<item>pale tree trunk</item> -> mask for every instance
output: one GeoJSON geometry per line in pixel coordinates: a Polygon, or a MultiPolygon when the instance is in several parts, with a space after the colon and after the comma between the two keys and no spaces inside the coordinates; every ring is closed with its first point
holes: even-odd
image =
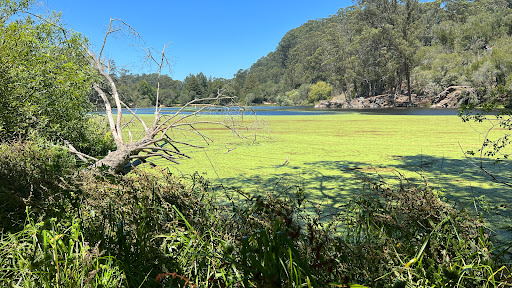
{"type": "Polygon", "coordinates": [[[158,75],[155,111],[155,119],[150,127],[132,110],[121,101],[117,88],[108,71],[108,66],[101,63],[101,55],[109,35],[126,28],[133,34],[138,35],[129,25],[118,19],[111,19],[100,52],[97,56],[86,48],[92,63],[96,69],[103,78],[110,89],[110,93],[99,85],[95,84],[93,87],[103,100],[111,134],[115,142],[117,149],[108,153],[104,158],[99,160],[79,152],[70,143],[68,149],[85,161],[91,160],[96,161],[90,167],[94,169],[105,169],[114,173],[125,173],[138,164],[148,162],[150,158],[162,158],[171,162],[179,164],[178,160],[184,158],[191,158],[177,147],[189,147],[200,148],[204,147],[192,143],[179,141],[169,136],[168,132],[175,130],[193,133],[208,143],[209,139],[194,127],[199,124],[216,124],[230,129],[234,127],[222,122],[202,121],[195,120],[195,116],[214,104],[208,104],[190,114],[182,114],[184,109],[196,103],[206,103],[217,102],[230,97],[223,97],[220,88],[217,97],[211,98],[195,99],[186,104],[174,114],[162,116],[160,112],[159,103],[160,83],[159,79],[164,66],[168,65],[165,50],[169,44],[165,45],[158,60],[154,58],[150,49],[145,50],[147,57],[159,66],[158,75]],[[132,120],[138,121],[144,130],[144,135],[141,140],[133,141],[130,131],[123,139],[123,113],[122,108],[128,110],[132,116],[132,120]],[[117,111],[115,117],[112,112],[111,101],[115,104],[117,111]]]}
{"type": "Polygon", "coordinates": [[[127,171],[130,165],[129,164],[132,159],[130,157],[136,152],[133,148],[128,145],[122,145],[120,148],[118,144],[117,150],[109,152],[103,159],[99,160],[94,163],[93,167],[98,168],[103,167],[107,167],[113,172],[119,174],[127,171]]]}
{"type": "MultiPolygon", "coordinates": [[[[406,61],[405,67],[406,77],[407,87],[407,91],[409,99],[409,105],[411,105],[413,104],[412,97],[411,89],[410,74],[410,68],[408,64],[406,61]]],[[[407,59],[405,60],[407,61],[407,59]]]]}

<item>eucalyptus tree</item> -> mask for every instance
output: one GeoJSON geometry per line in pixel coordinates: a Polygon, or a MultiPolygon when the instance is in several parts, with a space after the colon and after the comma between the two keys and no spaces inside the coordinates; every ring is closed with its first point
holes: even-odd
{"type": "Polygon", "coordinates": [[[403,74],[405,75],[407,88],[407,94],[409,97],[409,103],[412,103],[411,80],[411,73],[415,66],[417,61],[415,56],[417,51],[420,46],[419,35],[421,32],[423,27],[419,26],[421,17],[420,13],[418,0],[403,0],[402,12],[398,14],[402,16],[398,18],[400,32],[396,40],[398,53],[397,53],[401,60],[403,67],[403,74]]]}

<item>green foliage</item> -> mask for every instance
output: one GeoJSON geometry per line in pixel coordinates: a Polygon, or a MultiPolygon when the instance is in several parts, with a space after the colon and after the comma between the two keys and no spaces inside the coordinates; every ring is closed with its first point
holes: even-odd
{"type": "MultiPolygon", "coordinates": [[[[183,81],[174,80],[168,76],[162,74],[160,86],[161,103],[167,106],[186,103],[192,99],[216,95],[218,88],[224,88],[224,95],[236,97],[238,102],[243,105],[260,104],[265,102],[298,105],[303,104],[303,93],[286,95],[286,93],[315,83],[324,82],[331,86],[333,96],[344,94],[350,98],[373,96],[381,94],[414,94],[433,97],[450,85],[469,85],[479,91],[478,100],[499,92],[496,87],[503,86],[502,101],[508,102],[511,89],[508,53],[512,28],[512,8],[504,1],[477,1],[419,2],[414,0],[394,1],[367,0],[358,2],[325,19],[312,20],[286,33],[275,51],[260,59],[248,69],[241,69],[230,79],[208,79],[203,73],[191,74],[183,81]]],[[[124,102],[133,107],[147,107],[155,104],[156,74],[134,75],[124,68],[112,75],[124,102]]],[[[5,9],[5,15],[10,15],[31,1],[18,1],[16,5],[5,9]]],[[[0,75],[6,75],[0,82],[9,80],[7,66],[0,66],[0,75]]],[[[2,85],[0,92],[7,93],[6,85],[2,85]]]]}
{"type": "MultiPolygon", "coordinates": [[[[29,17],[20,16],[14,21],[0,23],[0,76],[0,137],[2,141],[35,139],[40,137],[53,142],[70,141],[78,149],[85,153],[94,154],[112,147],[101,134],[104,130],[87,114],[91,108],[88,98],[95,75],[84,50],[87,41],[78,33],[72,33],[59,28],[58,15],[38,22],[29,17]]],[[[9,9],[10,1],[1,3],[2,9],[9,9]]],[[[21,6],[26,7],[22,2],[14,2],[21,6]]]]}
{"type": "Polygon", "coordinates": [[[56,202],[60,209],[49,208],[42,210],[38,221],[29,213],[23,229],[16,233],[2,232],[0,243],[0,284],[9,286],[15,283],[25,287],[68,287],[233,287],[241,284],[247,287],[362,287],[351,283],[363,284],[372,287],[422,287],[426,286],[447,287],[459,283],[467,287],[498,286],[504,284],[510,272],[499,264],[503,261],[496,257],[482,222],[464,211],[457,210],[440,200],[436,193],[427,187],[417,187],[404,182],[401,188],[394,190],[381,183],[368,183],[368,190],[330,221],[307,209],[308,200],[300,184],[288,183],[279,186],[291,192],[291,196],[278,196],[260,192],[252,196],[241,191],[215,191],[208,181],[196,174],[186,180],[162,171],[145,172],[136,170],[128,176],[119,176],[83,173],[68,181],[76,193],[67,194],[68,201],[56,202]]]}
{"type": "MultiPolygon", "coordinates": [[[[196,75],[190,74],[184,81],[174,80],[170,77],[166,75],[160,75],[160,96],[159,101],[161,105],[170,106],[184,104],[196,98],[216,97],[218,93],[218,89],[222,89],[226,90],[228,81],[220,78],[207,78],[202,72],[196,75]]],[[[118,89],[120,96],[127,105],[131,107],[149,107],[156,104],[157,73],[137,75],[139,74],[132,74],[125,68],[113,75],[113,79],[118,89]]],[[[222,94],[226,96],[236,96],[229,92],[222,94]]]]}
{"type": "Polygon", "coordinates": [[[150,101],[150,105],[144,106],[141,107],[148,107],[151,105],[155,105],[156,103],[156,88],[150,86],[150,85],[146,80],[142,80],[137,83],[137,91],[140,98],[149,100],[150,101]]]}
{"type": "MultiPolygon", "coordinates": [[[[139,75],[137,74],[131,74],[127,69],[122,69],[116,72],[112,77],[117,86],[120,97],[129,107],[149,107],[155,104],[156,98],[156,92],[158,75],[156,73],[139,75]]],[[[178,103],[178,98],[183,88],[183,82],[175,80],[166,75],[160,75],[160,103],[167,106],[171,106],[178,103]]],[[[99,103],[100,109],[104,109],[103,103],[99,103]]]]}
{"type": "Polygon", "coordinates": [[[49,215],[53,206],[60,202],[67,194],[72,193],[73,189],[66,190],[65,180],[73,171],[76,167],[74,157],[62,149],[53,147],[47,142],[36,143],[30,142],[16,142],[9,144],[0,144],[0,228],[6,231],[22,229],[25,218],[25,207],[29,206],[35,214],[45,210],[49,215]]]}
{"type": "Polygon", "coordinates": [[[385,283],[407,283],[409,287],[422,287],[426,285],[440,287],[453,287],[457,284],[466,287],[483,287],[504,280],[507,276],[506,267],[497,266],[493,259],[491,242],[485,234],[487,233],[482,221],[470,215],[468,211],[456,209],[440,200],[436,193],[427,186],[417,187],[404,182],[399,189],[395,190],[382,183],[370,183],[368,192],[359,197],[352,206],[355,216],[346,223],[351,241],[354,245],[339,257],[354,259],[354,265],[359,265],[360,269],[374,274],[372,287],[385,287],[385,283]],[[376,251],[369,255],[365,255],[368,250],[376,251]],[[397,267],[390,270],[389,267],[397,267]]]}
{"type": "Polygon", "coordinates": [[[83,238],[80,220],[74,219],[68,222],[52,218],[42,222],[37,222],[33,219],[33,215],[28,208],[27,218],[23,230],[13,234],[2,234],[0,241],[0,286],[6,287],[124,287],[124,278],[113,257],[105,256],[103,252],[98,250],[98,246],[92,246],[83,238]]]}
{"type": "MultiPolygon", "coordinates": [[[[512,28],[512,8],[504,1],[477,1],[419,2],[414,0],[394,1],[367,0],[358,2],[325,19],[312,20],[286,33],[275,51],[260,59],[248,69],[241,69],[230,79],[209,79],[202,73],[188,75],[184,81],[176,81],[165,75],[161,77],[161,103],[167,106],[185,103],[195,98],[208,97],[216,93],[218,88],[223,87],[226,95],[237,97],[239,103],[244,105],[259,104],[266,102],[297,105],[302,104],[302,94],[288,97],[286,93],[314,83],[325,82],[330,85],[334,96],[344,94],[353,97],[364,97],[382,94],[416,94],[420,96],[435,96],[450,85],[470,85],[479,91],[479,99],[498,93],[497,86],[503,86],[502,101],[509,102],[512,78],[508,63],[508,53],[512,28]]],[[[156,74],[133,75],[121,68],[114,77],[124,102],[131,106],[144,107],[155,105],[156,74]]],[[[3,13],[4,20],[28,5],[32,1],[15,1],[15,4],[4,4],[3,13]]],[[[1,82],[9,81],[10,66],[0,65],[1,82]]],[[[1,84],[0,93],[9,94],[7,84],[1,84]]],[[[84,76],[74,73],[74,77],[66,76],[70,82],[84,76]]],[[[72,61],[77,68],[82,64],[72,61]]],[[[82,85],[70,85],[81,89],[82,85]]],[[[35,118],[27,117],[23,120],[30,120],[35,118]]]]}
{"type": "Polygon", "coordinates": [[[414,71],[414,77],[417,82],[424,87],[424,90],[430,89],[434,90],[426,95],[432,96],[442,91],[446,87],[457,85],[463,85],[468,84],[466,78],[464,71],[464,60],[458,53],[449,53],[449,54],[439,51],[440,47],[423,47],[418,53],[420,59],[425,59],[414,71]],[[433,87],[440,87],[437,89],[433,87]]]}
{"type": "Polygon", "coordinates": [[[299,251],[294,247],[295,245],[284,227],[274,227],[274,232],[267,229],[256,230],[252,235],[243,237],[239,253],[241,257],[239,264],[245,272],[246,276],[244,280],[244,285],[249,286],[250,281],[254,283],[257,287],[282,287],[284,283],[288,283],[288,287],[305,285],[312,282],[315,283],[308,264],[303,258],[299,251]]]}
{"type": "MultiPolygon", "coordinates": [[[[17,139],[26,141],[0,144],[0,285],[28,287],[360,287],[353,282],[375,287],[502,287],[510,281],[510,272],[494,249],[483,222],[463,209],[458,210],[444,202],[428,185],[416,186],[403,179],[397,187],[368,181],[363,193],[338,213],[325,218],[318,206],[308,202],[302,183],[278,183],[270,193],[258,191],[253,195],[239,190],[216,189],[202,176],[195,174],[186,179],[160,170],[136,170],[126,177],[97,172],[76,172],[74,160],[68,153],[54,148],[47,141],[71,140],[101,155],[112,141],[87,114],[86,87],[95,79],[81,48],[85,41],[78,35],[67,36],[54,25],[21,18],[10,23],[2,23],[0,57],[4,60],[0,66],[0,114],[0,132],[3,141],[17,139]]],[[[241,101],[252,103],[274,100],[280,91],[291,102],[316,101],[331,96],[333,87],[358,95],[372,95],[393,90],[412,74],[428,76],[424,87],[440,87],[471,81],[492,96],[504,97],[509,89],[508,37],[489,17],[497,15],[474,2],[450,1],[442,8],[412,1],[394,2],[368,0],[327,19],[312,21],[286,34],[275,52],[257,62],[249,71],[241,70],[232,82],[230,95],[241,95],[241,101]],[[421,8],[440,15],[425,33],[411,33],[417,27],[421,8]],[[417,63],[415,49],[421,41],[430,43],[418,52],[433,57],[417,63]],[[500,36],[499,47],[473,58],[485,46],[500,36]],[[435,69],[442,72],[440,76],[431,72],[435,69]],[[424,34],[434,39],[419,39],[424,34]]],[[[169,104],[214,94],[224,81],[208,79],[201,73],[188,77],[183,85],[163,76],[169,104]]],[[[117,77],[125,97],[140,105],[154,105],[154,84],[144,76],[124,75],[117,77]],[[137,87],[138,96],[132,96],[130,87],[137,87]]],[[[5,1],[1,11],[3,20],[26,3],[5,1]]],[[[496,154],[510,143],[508,136],[496,142],[487,142],[496,154]]],[[[510,128],[509,118],[497,118],[505,123],[502,128],[510,128]]],[[[507,10],[496,3],[495,11],[507,10]]],[[[475,115],[477,122],[486,119],[475,115]]]]}
{"type": "Polygon", "coordinates": [[[512,70],[512,37],[504,37],[497,42],[497,47],[492,51],[491,58],[491,62],[493,63],[496,70],[495,75],[497,83],[496,84],[504,86],[506,88],[509,95],[512,90],[512,84],[511,80],[512,70]]]}
{"type": "Polygon", "coordinates": [[[484,163],[491,162],[495,167],[500,161],[502,166],[506,164],[502,162],[509,159],[512,141],[510,131],[512,128],[512,111],[508,108],[504,109],[499,101],[499,97],[503,94],[505,89],[502,87],[497,87],[498,92],[492,94],[492,98],[478,107],[472,103],[462,106],[459,110],[459,115],[464,123],[470,121],[478,123],[484,122],[491,124],[480,132],[484,136],[479,146],[475,149],[465,151],[465,155],[469,159],[480,162],[479,168],[492,179],[497,182],[512,188],[512,179],[508,174],[501,171],[490,171],[490,165],[484,163]]]}
{"type": "Polygon", "coordinates": [[[322,81],[319,82],[311,86],[310,91],[308,97],[308,102],[312,103],[321,100],[327,99],[331,97],[332,91],[332,87],[328,84],[322,81]]]}
{"type": "Polygon", "coordinates": [[[0,4],[0,23],[5,23],[9,18],[18,13],[21,11],[25,11],[27,9],[32,5],[34,1],[32,0],[3,0],[0,4]]]}
{"type": "Polygon", "coordinates": [[[3,139],[25,139],[33,131],[52,140],[58,140],[65,139],[71,141],[81,139],[80,131],[87,125],[86,114],[89,108],[87,98],[93,78],[93,73],[85,56],[82,46],[86,41],[77,34],[67,35],[60,29],[55,27],[56,23],[36,23],[28,18],[23,21],[19,20],[1,26],[0,35],[2,44],[0,50],[0,57],[2,61],[2,99],[0,103],[0,132],[3,139]]]}
{"type": "MultiPolygon", "coordinates": [[[[482,91],[479,99],[492,94],[495,87],[501,85],[510,90],[507,80],[511,77],[506,63],[508,44],[512,29],[512,8],[504,1],[477,1],[419,2],[414,0],[390,1],[369,0],[356,2],[354,6],[339,10],[337,14],[324,19],[310,21],[288,32],[281,41],[275,51],[260,59],[241,74],[235,75],[236,82],[235,93],[242,96],[248,93],[245,89],[249,86],[254,98],[262,98],[265,102],[273,98],[264,91],[274,91],[272,95],[280,95],[279,103],[295,103],[296,94],[291,92],[303,85],[324,81],[333,87],[333,95],[345,94],[354,97],[364,97],[382,94],[416,94],[420,96],[435,96],[451,85],[469,85],[482,91]],[[491,65],[491,53],[501,65],[491,65]],[[290,101],[284,101],[285,95],[290,101]]],[[[508,99],[511,93],[501,96],[508,99]]]]}
{"type": "Polygon", "coordinates": [[[280,98],[280,102],[284,103],[288,103],[291,105],[302,105],[307,104],[308,100],[308,96],[311,90],[312,85],[308,84],[302,84],[298,89],[294,89],[285,93],[286,97],[282,97],[280,98]]]}

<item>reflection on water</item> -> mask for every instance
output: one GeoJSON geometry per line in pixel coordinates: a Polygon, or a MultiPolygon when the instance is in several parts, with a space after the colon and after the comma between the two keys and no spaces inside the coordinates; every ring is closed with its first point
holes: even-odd
{"type": "MultiPolygon", "coordinates": [[[[374,115],[419,115],[436,116],[457,115],[457,109],[440,109],[418,108],[395,108],[373,109],[321,109],[310,106],[252,106],[250,107],[224,107],[208,108],[200,113],[209,114],[243,114],[248,115],[255,114],[259,116],[289,116],[312,115],[324,115],[347,114],[354,113],[374,115]]],[[[174,114],[182,108],[177,107],[167,107],[160,110],[160,114],[174,114]]],[[[138,108],[133,110],[138,114],[154,114],[154,108],[138,108]]],[[[199,107],[191,107],[182,111],[183,114],[189,114],[201,108],[199,107]]],[[[125,108],[122,113],[130,113],[125,108]]],[[[116,109],[113,109],[113,113],[116,114],[116,109]]]]}

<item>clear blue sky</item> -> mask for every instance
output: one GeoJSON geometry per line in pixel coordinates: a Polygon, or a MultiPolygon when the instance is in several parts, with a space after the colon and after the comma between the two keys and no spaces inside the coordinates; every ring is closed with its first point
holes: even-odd
{"type": "MultiPolygon", "coordinates": [[[[95,49],[99,47],[110,18],[120,18],[137,30],[145,41],[145,45],[161,50],[164,44],[172,41],[166,54],[172,58],[173,63],[171,72],[166,73],[175,79],[182,80],[189,74],[203,72],[206,76],[230,78],[240,69],[247,69],[260,58],[275,50],[279,42],[286,32],[301,25],[311,19],[324,18],[334,14],[341,8],[353,5],[350,0],[284,1],[274,0],[240,1],[226,0],[208,1],[180,0],[148,0],[144,1],[92,0],[87,1],[67,0],[40,0],[47,9],[62,12],[62,19],[66,26],[88,37],[95,49]]],[[[149,73],[157,71],[143,63],[143,51],[130,44],[142,44],[128,39],[119,38],[109,42],[106,56],[115,60],[117,66],[125,67],[135,73],[149,73]]]]}

